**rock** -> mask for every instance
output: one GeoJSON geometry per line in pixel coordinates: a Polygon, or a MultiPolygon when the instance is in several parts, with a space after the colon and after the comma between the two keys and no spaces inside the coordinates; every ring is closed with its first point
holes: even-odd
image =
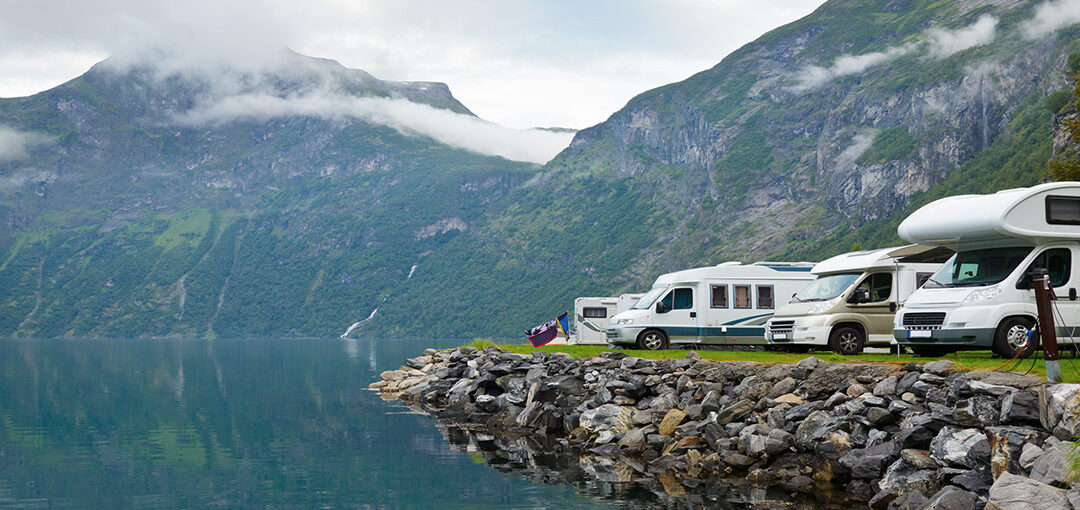
{"type": "Polygon", "coordinates": [[[938,472],[934,470],[919,470],[901,458],[889,466],[879,483],[879,492],[870,503],[872,507],[878,506],[882,503],[911,492],[918,492],[926,496],[934,493],[940,489],[940,480],[938,472]]]}
{"type": "Polygon", "coordinates": [[[851,397],[844,393],[837,392],[833,394],[825,401],[824,408],[828,409],[832,409],[841,404],[845,403],[851,399],[851,397]]]}
{"type": "Polygon", "coordinates": [[[990,442],[991,452],[991,471],[995,480],[1003,473],[1007,472],[1016,473],[1022,472],[1018,462],[1023,445],[1027,443],[1040,443],[1042,435],[1038,430],[1030,427],[1012,426],[987,427],[986,432],[990,442]]]}
{"type": "Polygon", "coordinates": [[[838,388],[843,388],[847,386],[846,381],[854,380],[861,375],[869,376],[879,380],[894,373],[899,369],[890,365],[860,364],[831,363],[818,366],[800,386],[800,392],[811,399],[823,397],[836,392],[838,388]]]}
{"type": "MultiPolygon", "coordinates": [[[[1061,443],[1046,449],[1034,462],[1031,468],[1030,478],[1043,483],[1059,487],[1067,488],[1066,481],[1071,480],[1068,458],[1071,448],[1071,443],[1061,443]]],[[[1023,464],[1022,459],[1018,463],[1023,464]]]]}
{"type": "Polygon", "coordinates": [[[900,450],[900,456],[917,470],[936,469],[939,467],[937,462],[932,458],[930,456],[928,451],[924,450],[908,449],[900,450]]]}
{"type": "Polygon", "coordinates": [[[719,403],[720,397],[719,391],[713,390],[707,392],[702,400],[701,405],[702,409],[706,414],[719,411],[721,407],[719,403]]]}
{"type": "Polygon", "coordinates": [[[796,367],[810,371],[812,371],[819,366],[823,362],[819,358],[811,356],[803,359],[796,363],[796,367]]]}
{"type": "Polygon", "coordinates": [[[990,489],[986,510],[1034,510],[1065,509],[1072,508],[1063,490],[1059,489],[1025,477],[1006,472],[1001,474],[990,489]]]}
{"type": "Polygon", "coordinates": [[[1018,459],[1019,464],[1025,471],[1030,471],[1039,456],[1043,455],[1044,450],[1033,444],[1028,443],[1023,445],[1020,457],[1018,459]]]}
{"type": "Polygon", "coordinates": [[[659,434],[669,436],[673,434],[676,427],[686,420],[688,414],[678,409],[670,409],[662,420],[659,426],[659,434]]]}
{"type": "Polygon", "coordinates": [[[977,370],[965,373],[960,376],[962,380],[971,381],[977,381],[985,385],[1003,387],[1008,391],[1015,389],[1027,390],[1037,386],[1045,385],[1046,381],[1044,378],[1031,375],[1026,375],[1008,372],[1004,372],[984,370],[977,370]]]}
{"type": "Polygon", "coordinates": [[[1076,436],[1080,431],[1080,384],[1057,384],[1049,386],[1044,386],[1039,388],[1040,409],[1044,410],[1042,424],[1045,429],[1052,431],[1059,427],[1063,428],[1069,437],[1076,436]]]}
{"type": "Polygon", "coordinates": [[[629,447],[646,444],[646,436],[656,430],[651,425],[630,430],[618,442],[619,447],[629,447]]]}
{"type": "Polygon", "coordinates": [[[884,397],[895,395],[898,381],[897,376],[893,375],[887,377],[879,382],[875,386],[872,393],[877,396],[884,397]]]}
{"type": "Polygon", "coordinates": [[[625,432],[629,429],[631,409],[613,404],[605,404],[603,405],[583,412],[580,417],[579,426],[587,431],[592,432],[610,431],[614,433],[621,433],[625,432]]]}
{"type": "Polygon", "coordinates": [[[829,421],[832,417],[828,412],[820,410],[813,412],[809,415],[798,425],[794,434],[795,441],[799,448],[812,452],[817,442],[814,438],[815,434],[823,424],[829,421]]]}
{"type": "Polygon", "coordinates": [[[721,460],[726,464],[733,467],[744,469],[756,462],[753,458],[746,456],[735,450],[726,450],[721,453],[721,460]]]}
{"type": "Polygon", "coordinates": [[[754,405],[753,401],[746,399],[741,399],[725,407],[719,411],[716,419],[718,424],[725,425],[733,421],[740,420],[750,413],[753,409],[754,405]]]}
{"type": "Polygon", "coordinates": [[[901,395],[901,399],[905,402],[912,404],[916,403],[918,397],[914,393],[906,392],[901,395]]]}
{"type": "Polygon", "coordinates": [[[805,403],[805,400],[797,396],[792,393],[786,393],[779,396],[774,399],[774,403],[781,404],[785,403],[797,406],[805,403]]]}
{"type": "Polygon", "coordinates": [[[851,478],[864,479],[871,479],[880,477],[883,471],[893,460],[899,449],[895,443],[890,442],[867,448],[855,449],[839,458],[840,464],[849,469],[851,478]]]}
{"type": "Polygon", "coordinates": [[[939,376],[947,375],[948,372],[954,369],[955,363],[949,360],[940,360],[929,363],[923,365],[923,372],[939,376]]]}
{"type": "Polygon", "coordinates": [[[787,449],[793,441],[793,436],[785,431],[772,428],[764,424],[757,424],[746,427],[740,432],[738,438],[739,449],[751,457],[759,457],[764,454],[775,455],[787,449]]]}
{"type": "MultiPolygon", "coordinates": [[[[824,403],[820,401],[814,401],[803,404],[798,404],[786,412],[785,417],[788,422],[799,422],[808,416],[813,412],[821,409],[824,407],[824,403]]],[[[776,402],[780,403],[779,397],[776,402]]]]}
{"type": "Polygon", "coordinates": [[[867,410],[867,419],[876,426],[881,426],[893,423],[897,420],[896,416],[885,409],[878,407],[872,407],[867,410]]]}
{"type": "Polygon", "coordinates": [[[955,407],[955,417],[957,424],[967,427],[980,427],[993,426],[999,423],[1001,415],[1001,407],[997,399],[989,396],[977,396],[958,402],[955,407]]]}
{"type": "Polygon", "coordinates": [[[849,397],[855,398],[867,393],[867,389],[860,384],[856,383],[848,386],[845,392],[849,397]]]}
{"type": "Polygon", "coordinates": [[[700,360],[701,356],[695,351],[690,351],[685,355],[684,359],[689,360],[700,360]]]}
{"type": "Polygon", "coordinates": [[[931,457],[944,465],[962,466],[970,469],[982,464],[988,464],[990,460],[990,446],[985,433],[977,429],[955,429],[951,427],[944,427],[932,441],[929,448],[931,457]]]}
{"type": "Polygon", "coordinates": [[[977,495],[973,493],[954,486],[946,486],[930,497],[928,502],[919,510],[976,510],[976,505],[977,495]]]}
{"type": "Polygon", "coordinates": [[[1038,398],[1034,391],[1024,390],[1008,392],[1002,400],[1000,413],[999,422],[1003,424],[1029,424],[1036,425],[1040,424],[1039,419],[1039,409],[1038,398]]]}
{"type": "Polygon", "coordinates": [[[919,492],[910,492],[898,497],[890,503],[888,503],[888,510],[923,510],[929,502],[928,498],[919,492]]]}
{"type": "Polygon", "coordinates": [[[954,476],[951,480],[952,484],[963,488],[969,491],[985,494],[994,481],[992,474],[988,466],[982,466],[954,476]]]}
{"type": "Polygon", "coordinates": [[[795,379],[791,377],[787,377],[774,384],[768,395],[771,398],[775,398],[785,394],[790,394],[796,387],[797,383],[795,379]]]}

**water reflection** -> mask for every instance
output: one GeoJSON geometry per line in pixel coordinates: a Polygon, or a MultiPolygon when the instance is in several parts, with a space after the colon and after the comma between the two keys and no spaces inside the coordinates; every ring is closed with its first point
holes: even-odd
{"type": "Polygon", "coordinates": [[[149,341],[145,340],[0,340],[0,508],[76,507],[85,508],[267,507],[370,506],[427,507],[436,501],[443,507],[592,507],[606,502],[584,497],[568,485],[538,485],[518,476],[507,476],[451,448],[427,417],[402,412],[365,389],[381,370],[392,368],[436,342],[425,340],[406,341],[334,340],[149,341]]]}

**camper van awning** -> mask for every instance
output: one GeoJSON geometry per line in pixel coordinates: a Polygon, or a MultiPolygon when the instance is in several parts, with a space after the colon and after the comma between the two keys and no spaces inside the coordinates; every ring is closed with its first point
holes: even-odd
{"type": "Polygon", "coordinates": [[[1025,188],[1007,190],[985,195],[964,195],[940,199],[920,208],[903,221],[897,230],[900,237],[910,242],[935,246],[943,246],[955,249],[960,244],[990,243],[1015,238],[1036,242],[1042,239],[1080,239],[1080,182],[1060,182],[1025,188]],[[1054,204],[1063,205],[1051,214],[1054,204]]]}

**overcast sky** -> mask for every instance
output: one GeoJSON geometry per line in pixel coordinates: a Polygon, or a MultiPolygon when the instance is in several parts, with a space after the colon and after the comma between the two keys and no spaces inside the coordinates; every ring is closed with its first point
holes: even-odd
{"type": "Polygon", "coordinates": [[[408,0],[358,1],[352,0],[266,1],[188,0],[183,2],[144,0],[0,0],[0,97],[25,96],[55,86],[84,72],[94,63],[121,49],[154,45],[185,47],[197,57],[211,58],[227,54],[234,58],[257,60],[262,50],[287,46],[305,54],[334,59],[384,79],[447,82],[455,96],[480,117],[512,127],[559,126],[582,128],[601,122],[633,96],[648,89],[685,78],[718,63],[725,55],[769,30],[809,14],[822,0],[602,0],[585,2],[566,0],[408,0]]]}

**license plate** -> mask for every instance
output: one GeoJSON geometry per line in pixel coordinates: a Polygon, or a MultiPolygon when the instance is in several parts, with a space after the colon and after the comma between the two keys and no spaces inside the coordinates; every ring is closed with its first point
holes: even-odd
{"type": "Polygon", "coordinates": [[[780,333],[776,334],[773,334],[773,340],[787,340],[789,337],[787,333],[780,333]]]}
{"type": "Polygon", "coordinates": [[[909,338],[930,338],[932,335],[930,330],[909,330],[908,333],[909,338]]]}

